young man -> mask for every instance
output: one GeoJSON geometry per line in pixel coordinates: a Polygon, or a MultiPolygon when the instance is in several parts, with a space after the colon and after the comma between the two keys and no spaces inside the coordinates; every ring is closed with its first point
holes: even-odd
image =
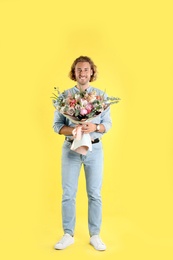
{"type": "MultiPolygon", "coordinates": [[[[92,141],[92,151],[88,151],[86,155],[80,154],[70,149],[73,137],[72,132],[76,126],[72,122],[57,111],[55,111],[54,122],[54,131],[65,136],[65,139],[62,150],[62,186],[63,190],[62,203],[62,218],[64,235],[60,241],[55,244],[55,249],[63,249],[74,243],[74,233],[76,217],[75,206],[76,195],[80,170],[83,163],[84,167],[88,199],[88,225],[90,237],[90,244],[93,245],[96,250],[106,250],[106,245],[104,244],[99,236],[102,219],[102,208],[101,191],[103,171],[103,155],[102,144],[100,140],[103,134],[107,132],[112,126],[110,114],[110,109],[107,109],[90,122],[87,122],[82,128],[82,132],[85,134],[90,134],[92,140],[98,140],[97,141],[92,141]]],[[[86,56],[80,56],[73,62],[69,76],[72,80],[76,81],[76,85],[70,89],[70,93],[77,93],[81,90],[85,90],[88,92],[95,90],[98,95],[102,95],[104,91],[91,87],[89,83],[97,79],[97,68],[91,59],[86,56]]]]}

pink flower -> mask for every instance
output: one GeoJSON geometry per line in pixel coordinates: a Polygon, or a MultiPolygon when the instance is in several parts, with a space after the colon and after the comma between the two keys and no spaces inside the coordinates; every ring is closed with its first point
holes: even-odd
{"type": "Polygon", "coordinates": [[[76,105],[76,100],[74,99],[72,99],[69,101],[70,107],[74,107],[75,103],[76,105]]]}
{"type": "Polygon", "coordinates": [[[90,113],[93,107],[93,105],[89,103],[85,106],[85,110],[86,109],[88,113],[90,113]]]}
{"type": "Polygon", "coordinates": [[[98,100],[102,100],[104,98],[100,96],[96,96],[97,101],[98,100]]]}
{"type": "Polygon", "coordinates": [[[81,108],[80,111],[81,116],[82,115],[86,115],[88,112],[85,108],[81,108]]]}

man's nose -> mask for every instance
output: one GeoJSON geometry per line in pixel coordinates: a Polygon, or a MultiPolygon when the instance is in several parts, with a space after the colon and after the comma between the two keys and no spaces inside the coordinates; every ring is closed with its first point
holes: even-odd
{"type": "Polygon", "coordinates": [[[85,71],[81,71],[80,73],[81,75],[85,75],[85,71]]]}

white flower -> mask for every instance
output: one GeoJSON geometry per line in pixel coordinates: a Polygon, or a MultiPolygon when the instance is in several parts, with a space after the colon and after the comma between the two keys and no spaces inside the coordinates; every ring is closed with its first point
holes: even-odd
{"type": "Polygon", "coordinates": [[[88,102],[87,100],[83,99],[81,99],[81,102],[82,106],[86,106],[88,102]]]}
{"type": "Polygon", "coordinates": [[[76,110],[77,108],[77,110],[81,108],[81,107],[78,103],[75,107],[76,110]]]}
{"type": "Polygon", "coordinates": [[[77,94],[75,94],[75,98],[77,101],[80,97],[80,94],[75,93],[77,94]]]}
{"type": "Polygon", "coordinates": [[[89,99],[89,103],[90,101],[91,103],[95,101],[96,99],[96,97],[95,96],[91,96],[89,99]]]}

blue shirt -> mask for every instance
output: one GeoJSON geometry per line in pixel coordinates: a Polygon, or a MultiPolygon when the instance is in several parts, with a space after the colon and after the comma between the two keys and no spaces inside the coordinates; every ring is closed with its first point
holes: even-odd
{"type": "MultiPolygon", "coordinates": [[[[103,134],[107,132],[111,128],[112,124],[112,121],[110,115],[110,105],[107,109],[93,119],[91,122],[95,124],[103,124],[105,128],[105,132],[103,133],[95,132],[90,133],[90,135],[92,139],[101,138],[103,134]]],[[[63,126],[68,126],[73,127],[76,125],[73,123],[62,114],[58,111],[56,110],[54,114],[54,120],[53,127],[55,132],[58,134],[63,126]]],[[[90,85],[87,89],[87,91],[88,93],[94,91],[96,91],[97,95],[101,96],[102,95],[105,93],[103,91],[98,89],[91,86],[90,85]]],[[[79,90],[75,85],[74,87],[66,91],[69,91],[74,94],[78,93],[79,91],[79,90]]]]}

